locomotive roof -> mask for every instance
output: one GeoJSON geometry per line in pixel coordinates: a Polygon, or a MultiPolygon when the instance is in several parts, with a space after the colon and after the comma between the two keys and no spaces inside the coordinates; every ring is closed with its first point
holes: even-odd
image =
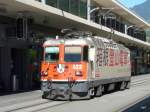
{"type": "Polygon", "coordinates": [[[82,38],[78,38],[64,39],[50,39],[46,41],[45,41],[43,45],[45,46],[52,45],[58,45],[62,43],[64,43],[66,45],[83,45],[92,44],[93,42],[92,41],[93,39],[100,40],[105,43],[109,43],[108,44],[110,43],[115,44],[117,43],[113,41],[113,40],[100,37],[96,36],[92,37],[82,38]]]}
{"type": "Polygon", "coordinates": [[[115,48],[115,46],[117,46],[121,49],[127,49],[124,45],[116,43],[116,42],[111,39],[104,38],[102,37],[95,36],[93,37],[81,38],[77,38],[63,39],[50,39],[46,41],[45,41],[43,45],[45,46],[54,45],[58,45],[64,43],[66,45],[88,45],[101,46],[103,49],[104,45],[106,47],[110,47],[115,48]]]}
{"type": "Polygon", "coordinates": [[[69,39],[65,40],[65,45],[87,45],[92,43],[89,41],[86,40],[88,39],[80,38],[78,39],[69,39]]]}
{"type": "Polygon", "coordinates": [[[103,37],[94,36],[94,38],[99,39],[100,39],[104,42],[110,43],[110,39],[102,38],[103,37]]]}
{"type": "Polygon", "coordinates": [[[90,37],[84,38],[80,37],[82,38],[78,37],[80,38],[75,38],[61,39],[50,39],[44,42],[44,45],[49,45],[53,44],[51,45],[56,44],[61,44],[63,42],[66,44],[72,44],[70,43],[75,44],[88,44],[88,42],[92,41],[92,38],[99,39],[103,41],[103,42],[110,43],[112,42],[115,43],[113,40],[101,37],[97,36],[93,36],[95,37],[90,37]]]}
{"type": "Polygon", "coordinates": [[[87,45],[92,43],[92,41],[91,41],[88,39],[89,40],[82,38],[75,39],[77,38],[73,39],[75,38],[71,39],[52,39],[45,41],[43,45],[45,46],[52,45],[58,45],[64,43],[66,45],[87,45]]]}

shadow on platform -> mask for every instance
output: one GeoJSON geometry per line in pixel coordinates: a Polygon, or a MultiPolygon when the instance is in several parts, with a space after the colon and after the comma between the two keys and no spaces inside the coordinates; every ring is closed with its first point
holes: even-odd
{"type": "Polygon", "coordinates": [[[125,110],[122,112],[150,112],[150,97],[147,98],[140,102],[125,110]]]}

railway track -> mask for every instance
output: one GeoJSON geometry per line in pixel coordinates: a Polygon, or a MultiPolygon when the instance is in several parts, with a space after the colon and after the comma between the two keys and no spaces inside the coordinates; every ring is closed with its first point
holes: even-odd
{"type": "Polygon", "coordinates": [[[39,90],[37,93],[32,95],[32,93],[25,93],[28,95],[22,94],[18,94],[18,97],[15,96],[17,95],[11,95],[14,97],[12,97],[9,95],[7,100],[7,96],[5,96],[1,98],[0,99],[1,103],[0,101],[0,112],[35,112],[40,111],[44,109],[51,108],[56,106],[63,105],[71,102],[67,101],[54,101],[42,99],[41,96],[42,93],[39,90]]]}
{"type": "Polygon", "coordinates": [[[8,108],[0,109],[0,112],[40,112],[42,110],[46,109],[50,109],[50,108],[66,104],[71,103],[70,101],[52,101],[47,100],[47,101],[41,102],[39,101],[38,103],[36,102],[29,103],[25,102],[24,104],[21,104],[17,105],[19,104],[11,105],[11,108],[10,106],[6,107],[8,108]]]}
{"type": "MultiPolygon", "coordinates": [[[[68,101],[60,102],[53,101],[53,102],[45,104],[40,105],[40,107],[34,106],[35,107],[26,108],[22,110],[21,111],[28,112],[28,111],[33,112],[41,112],[43,110],[48,109],[59,106],[64,105],[72,102],[68,101]]],[[[19,112],[19,111],[15,111],[15,112],[19,112]]],[[[12,110],[11,112],[13,112],[12,110]]]]}
{"type": "Polygon", "coordinates": [[[150,78],[145,78],[147,79],[136,80],[138,81],[132,81],[131,83],[131,87],[135,87],[138,86],[149,83],[150,82],[150,78]]]}
{"type": "MultiPolygon", "coordinates": [[[[72,102],[67,101],[53,101],[42,99],[41,98],[41,92],[39,91],[36,92],[30,93],[31,92],[27,93],[23,93],[15,95],[11,95],[0,97],[0,102],[1,100],[0,107],[0,112],[41,112],[39,111],[44,110],[59,106],[63,105],[67,105],[67,104],[72,102]]],[[[138,79],[134,80],[134,78],[132,78],[131,85],[131,89],[135,87],[141,86],[146,84],[150,84],[150,77],[145,77],[147,78],[138,79]]],[[[133,104],[138,102],[144,99],[141,99],[143,98],[139,99],[135,102],[133,104]]],[[[130,105],[132,105],[131,103],[130,105]]]]}

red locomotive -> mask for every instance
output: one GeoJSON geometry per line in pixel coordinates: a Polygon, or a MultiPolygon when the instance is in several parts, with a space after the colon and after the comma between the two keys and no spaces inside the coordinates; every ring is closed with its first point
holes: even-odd
{"type": "Polygon", "coordinates": [[[64,100],[69,99],[88,99],[92,96],[101,96],[104,91],[107,91],[117,89],[117,90],[121,89],[125,89],[130,87],[131,72],[130,61],[130,53],[129,49],[120,44],[115,43],[113,40],[91,35],[83,32],[73,32],[68,35],[72,38],[56,39],[52,39],[45,41],[43,46],[44,48],[44,58],[42,62],[41,71],[41,80],[42,84],[41,85],[43,93],[43,98],[54,99],[60,99],[64,100]]]}

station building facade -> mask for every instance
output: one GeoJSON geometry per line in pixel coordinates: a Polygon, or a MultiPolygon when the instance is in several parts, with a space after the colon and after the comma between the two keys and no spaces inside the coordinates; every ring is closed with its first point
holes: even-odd
{"type": "Polygon", "coordinates": [[[150,25],[141,18],[136,15],[117,1],[113,0],[107,0],[109,1],[101,0],[1,0],[0,3],[0,67],[0,90],[4,91],[11,91],[13,88],[13,79],[15,75],[17,80],[16,82],[17,86],[17,90],[27,90],[39,87],[40,83],[40,62],[42,59],[42,45],[43,41],[47,38],[55,38],[56,35],[60,35],[63,28],[73,28],[79,30],[86,31],[90,31],[95,34],[106,38],[110,38],[118,42],[123,44],[128,47],[131,51],[131,56],[132,74],[134,75],[141,74],[149,72],[150,60],[150,45],[147,40],[145,29],[149,29],[150,25]]]}

